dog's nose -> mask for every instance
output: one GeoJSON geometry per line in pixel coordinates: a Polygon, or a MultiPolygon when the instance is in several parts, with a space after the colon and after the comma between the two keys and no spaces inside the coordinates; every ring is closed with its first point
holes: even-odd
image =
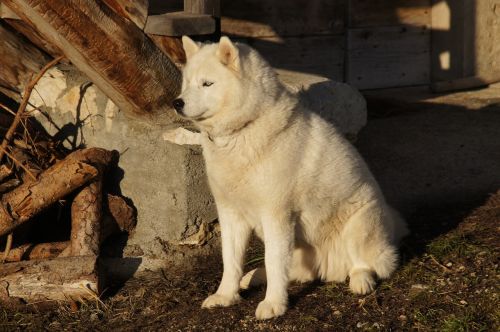
{"type": "Polygon", "coordinates": [[[172,103],[173,106],[177,112],[181,112],[183,109],[184,105],[185,105],[183,100],[179,98],[177,99],[175,99],[172,103]]]}

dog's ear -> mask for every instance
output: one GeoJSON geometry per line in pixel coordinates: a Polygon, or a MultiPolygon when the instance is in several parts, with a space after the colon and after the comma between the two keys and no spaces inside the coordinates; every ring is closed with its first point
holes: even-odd
{"type": "Polygon", "coordinates": [[[182,38],[183,49],[184,49],[186,55],[186,59],[187,59],[191,58],[194,54],[198,52],[200,48],[197,43],[192,40],[192,39],[185,35],[183,35],[182,38]]]}
{"type": "Polygon", "coordinates": [[[231,41],[228,37],[224,36],[220,38],[219,47],[217,51],[217,55],[222,63],[227,66],[237,71],[239,70],[239,53],[238,49],[231,41]]]}

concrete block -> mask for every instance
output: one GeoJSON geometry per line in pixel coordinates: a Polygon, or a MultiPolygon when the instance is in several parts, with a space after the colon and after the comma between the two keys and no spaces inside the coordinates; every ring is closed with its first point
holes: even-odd
{"type": "Polygon", "coordinates": [[[200,146],[174,144],[164,139],[165,128],[161,126],[128,118],[123,112],[81,73],[72,67],[60,66],[50,70],[39,82],[30,101],[32,105],[41,109],[33,113],[49,133],[62,140],[65,146],[71,149],[83,146],[98,147],[118,150],[121,155],[119,165],[122,169],[110,179],[121,192],[125,196],[132,200],[137,210],[138,220],[137,228],[128,241],[125,253],[143,255],[150,257],[164,257],[168,255],[168,247],[178,244],[197,233],[200,225],[204,223],[209,223],[216,219],[215,207],[207,185],[203,159],[200,146]]]}

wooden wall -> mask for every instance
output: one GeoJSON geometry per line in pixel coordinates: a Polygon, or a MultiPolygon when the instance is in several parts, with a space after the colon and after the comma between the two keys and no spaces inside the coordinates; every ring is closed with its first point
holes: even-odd
{"type": "Polygon", "coordinates": [[[280,69],[298,71],[324,76],[335,80],[346,81],[362,89],[367,89],[411,85],[428,84],[430,80],[430,48],[431,0],[292,0],[288,1],[268,0],[222,0],[222,12],[221,29],[222,33],[239,38],[251,44],[265,55],[272,65],[280,69]]]}
{"type": "Polygon", "coordinates": [[[274,67],[283,70],[298,71],[320,75],[339,81],[344,80],[345,37],[345,16],[347,0],[292,0],[288,1],[272,0],[221,0],[221,7],[222,11],[221,28],[222,33],[231,36],[248,43],[261,52],[274,67]]]}
{"type": "Polygon", "coordinates": [[[362,89],[367,89],[428,84],[430,80],[430,31],[431,21],[430,0],[349,0],[348,12],[346,81],[362,89]]]}

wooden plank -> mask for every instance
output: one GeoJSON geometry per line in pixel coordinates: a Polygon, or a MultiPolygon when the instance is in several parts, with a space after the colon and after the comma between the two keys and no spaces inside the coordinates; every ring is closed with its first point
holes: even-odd
{"type": "Polygon", "coordinates": [[[181,74],[177,67],[168,59],[140,29],[124,20],[101,2],[78,0],[2,0],[5,4],[24,20],[30,22],[40,33],[43,37],[61,49],[69,60],[84,73],[126,113],[149,117],[155,114],[161,114],[163,123],[177,121],[177,117],[171,112],[170,103],[179,93],[181,81],[181,74]]]}
{"type": "Polygon", "coordinates": [[[319,35],[342,34],[344,30],[346,0],[292,0],[288,1],[270,0],[243,0],[237,1],[223,0],[221,5],[223,11],[221,21],[221,29],[223,34],[234,36],[249,37],[261,37],[319,35]]]}
{"type": "Polygon", "coordinates": [[[34,29],[31,25],[20,19],[6,18],[2,20],[15,30],[23,35],[31,41],[35,45],[42,50],[49,54],[54,58],[59,56],[63,54],[61,50],[60,50],[41,36],[36,29],[34,29]]]}
{"type": "Polygon", "coordinates": [[[418,27],[430,27],[431,21],[431,0],[349,0],[348,21],[348,26],[351,28],[374,27],[397,25],[408,25],[418,27]]]}
{"type": "Polygon", "coordinates": [[[303,38],[301,37],[275,38],[245,39],[244,41],[259,51],[273,67],[281,70],[290,71],[294,71],[315,74],[335,80],[342,81],[344,68],[344,38],[341,36],[319,36],[303,38]]]}
{"type": "Polygon", "coordinates": [[[205,14],[195,14],[183,12],[175,12],[158,15],[149,15],[144,30],[148,34],[171,36],[194,35],[201,35],[214,33],[216,29],[216,24],[215,20],[211,15],[205,14]]]}
{"type": "Polygon", "coordinates": [[[146,23],[147,18],[148,14],[149,0],[102,0],[119,15],[128,19],[135,23],[140,29],[143,29],[146,23]]]}
{"type": "Polygon", "coordinates": [[[352,29],[348,30],[347,55],[347,82],[361,89],[367,89],[429,84],[430,60],[429,56],[430,36],[429,30],[424,28],[410,28],[409,27],[387,27],[363,29],[352,29]]]}
{"type": "Polygon", "coordinates": [[[6,18],[19,20],[20,18],[9,8],[2,3],[0,1],[0,18],[5,19],[7,19],[6,18]]]}
{"type": "Polygon", "coordinates": [[[19,93],[23,91],[25,84],[27,84],[33,74],[39,71],[46,63],[50,61],[50,58],[27,40],[0,21],[0,38],[1,42],[0,47],[0,85],[8,89],[19,93]]]}

